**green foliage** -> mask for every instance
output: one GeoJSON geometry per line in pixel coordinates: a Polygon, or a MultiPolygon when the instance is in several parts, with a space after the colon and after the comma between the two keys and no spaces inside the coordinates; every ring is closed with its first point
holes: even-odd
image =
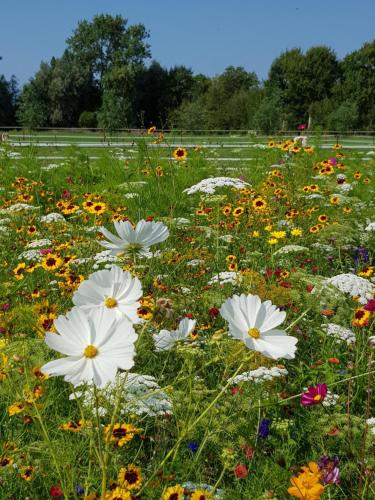
{"type": "Polygon", "coordinates": [[[96,128],[97,126],[97,117],[95,112],[85,111],[84,111],[80,114],[78,122],[80,128],[96,128]]]}

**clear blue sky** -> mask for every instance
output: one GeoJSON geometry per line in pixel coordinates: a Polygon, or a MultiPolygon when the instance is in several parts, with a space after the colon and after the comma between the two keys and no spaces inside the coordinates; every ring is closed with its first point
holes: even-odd
{"type": "Polygon", "coordinates": [[[260,78],[266,78],[271,61],[284,50],[295,47],[308,48],[315,45],[327,45],[335,50],[339,58],[350,52],[359,48],[366,42],[375,38],[375,0],[184,0],[2,0],[0,7],[0,55],[3,59],[0,63],[0,74],[4,73],[8,77],[14,73],[22,85],[37,71],[41,60],[49,61],[52,56],[60,56],[64,49],[66,38],[71,35],[79,20],[88,19],[99,13],[119,14],[128,19],[129,24],[143,23],[149,31],[152,57],[168,68],[179,63],[189,67],[196,73],[203,73],[212,76],[221,72],[229,65],[242,66],[249,71],[255,71],[260,78]]]}

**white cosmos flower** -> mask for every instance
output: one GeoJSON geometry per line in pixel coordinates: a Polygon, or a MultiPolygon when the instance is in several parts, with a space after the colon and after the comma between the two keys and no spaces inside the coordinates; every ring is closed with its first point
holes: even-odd
{"type": "Polygon", "coordinates": [[[179,324],[178,330],[171,331],[165,330],[161,330],[158,334],[154,334],[153,336],[155,344],[155,348],[157,352],[170,350],[174,345],[178,341],[187,339],[194,329],[195,328],[196,320],[192,320],[188,318],[184,318],[179,324]]]}
{"type": "Polygon", "coordinates": [[[142,289],[141,284],[138,278],[133,278],[129,272],[124,272],[120,267],[113,265],[110,270],[104,270],[98,271],[90,275],[88,279],[81,283],[72,298],[74,305],[78,306],[89,313],[95,309],[106,309],[116,318],[125,317],[130,323],[139,323],[140,319],[137,314],[137,310],[141,304],[137,301],[142,295],[142,289]]]}
{"type": "Polygon", "coordinates": [[[135,352],[134,343],[137,337],[132,325],[125,319],[116,319],[106,308],[93,310],[89,316],[80,308],[74,307],[64,316],[59,316],[53,323],[59,334],[47,333],[45,340],[49,347],[68,356],[47,363],[40,369],[43,373],[51,375],[64,375],[64,380],[76,386],[86,383],[92,383],[99,387],[103,387],[109,382],[114,381],[118,368],[125,370],[132,368],[134,364],[133,359],[135,352]]]}
{"type": "Polygon", "coordinates": [[[275,328],[285,320],[286,313],[278,308],[269,301],[262,302],[258,296],[249,294],[249,295],[242,294],[241,296],[235,295],[224,302],[220,309],[221,316],[229,322],[229,334],[233,337],[244,342],[248,348],[259,352],[265,356],[272,359],[284,358],[289,359],[294,358],[296,348],[297,338],[289,336],[283,331],[275,328]]]}
{"type": "Polygon", "coordinates": [[[125,253],[131,253],[143,255],[147,254],[151,245],[162,242],[170,235],[167,227],[162,223],[142,220],[137,223],[135,229],[129,221],[115,221],[114,225],[117,232],[118,236],[113,234],[105,228],[101,226],[100,231],[109,241],[100,241],[99,243],[105,248],[111,251],[111,255],[119,255],[125,253]]]}

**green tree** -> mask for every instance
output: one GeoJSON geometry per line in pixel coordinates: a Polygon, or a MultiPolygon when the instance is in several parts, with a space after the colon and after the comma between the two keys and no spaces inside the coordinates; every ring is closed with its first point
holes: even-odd
{"type": "Polygon", "coordinates": [[[273,94],[267,95],[262,99],[258,108],[255,113],[254,122],[255,127],[266,134],[271,134],[283,128],[283,124],[285,121],[285,117],[280,93],[274,92],[273,94]]]}
{"type": "Polygon", "coordinates": [[[284,116],[288,126],[295,128],[300,122],[307,122],[311,105],[332,96],[335,86],[340,78],[340,68],[335,54],[329,47],[320,46],[310,48],[304,55],[299,47],[284,52],[273,61],[269,73],[269,77],[266,86],[271,92],[276,90],[280,92],[281,103],[284,116]]]}
{"type": "Polygon", "coordinates": [[[50,110],[49,87],[52,76],[52,68],[51,64],[42,62],[39,69],[34,78],[29,81],[23,88],[20,97],[18,111],[18,119],[23,126],[34,128],[46,126],[50,124],[50,110]]]}
{"type": "Polygon", "coordinates": [[[111,130],[130,127],[134,122],[134,105],[133,107],[135,88],[135,77],[133,68],[125,66],[114,67],[106,73],[103,83],[103,101],[102,106],[98,114],[98,118],[99,126],[106,129],[111,130]]]}
{"type": "Polygon", "coordinates": [[[133,65],[141,65],[150,55],[150,45],[145,41],[149,38],[149,34],[142,24],[127,26],[128,20],[119,15],[115,16],[107,15],[96,15],[92,21],[80,21],[73,34],[67,41],[68,50],[79,63],[89,68],[91,73],[96,80],[99,86],[102,86],[105,74],[114,67],[133,65]]]}
{"type": "Polygon", "coordinates": [[[327,120],[328,129],[340,132],[346,132],[355,129],[358,123],[359,115],[357,102],[348,101],[344,101],[339,107],[330,113],[327,120]]]}
{"type": "Polygon", "coordinates": [[[0,126],[10,126],[16,124],[16,118],[15,116],[18,91],[17,82],[13,75],[8,82],[4,75],[0,75],[0,126]]]}
{"type": "Polygon", "coordinates": [[[372,42],[366,43],[358,50],[346,56],[342,62],[343,80],[342,91],[344,100],[347,100],[356,102],[360,119],[360,126],[368,128],[375,128],[375,39],[372,42]]]}
{"type": "Polygon", "coordinates": [[[141,127],[147,127],[154,125],[161,128],[165,123],[167,111],[170,105],[169,98],[169,79],[168,70],[164,68],[157,61],[153,61],[148,68],[140,69],[137,75],[136,82],[136,90],[135,100],[136,118],[137,124],[141,127]]]}

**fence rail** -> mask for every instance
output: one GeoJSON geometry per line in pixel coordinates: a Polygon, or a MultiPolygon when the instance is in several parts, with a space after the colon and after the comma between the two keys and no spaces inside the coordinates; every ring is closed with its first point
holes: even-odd
{"type": "MultiPolygon", "coordinates": [[[[355,136],[359,135],[366,136],[375,136],[375,130],[352,130],[344,132],[332,130],[319,130],[321,131],[307,130],[300,131],[294,130],[277,130],[270,134],[265,134],[259,130],[245,129],[158,129],[158,132],[173,134],[187,134],[228,135],[232,134],[262,136],[294,136],[298,135],[327,136],[355,136]]],[[[58,133],[66,131],[73,133],[98,133],[102,135],[112,135],[118,133],[143,135],[147,134],[147,129],[141,128],[124,128],[111,130],[100,128],[57,127],[40,127],[33,129],[16,126],[0,126],[0,134],[2,131],[9,133],[13,131],[31,135],[40,132],[45,132],[58,133]]]]}

